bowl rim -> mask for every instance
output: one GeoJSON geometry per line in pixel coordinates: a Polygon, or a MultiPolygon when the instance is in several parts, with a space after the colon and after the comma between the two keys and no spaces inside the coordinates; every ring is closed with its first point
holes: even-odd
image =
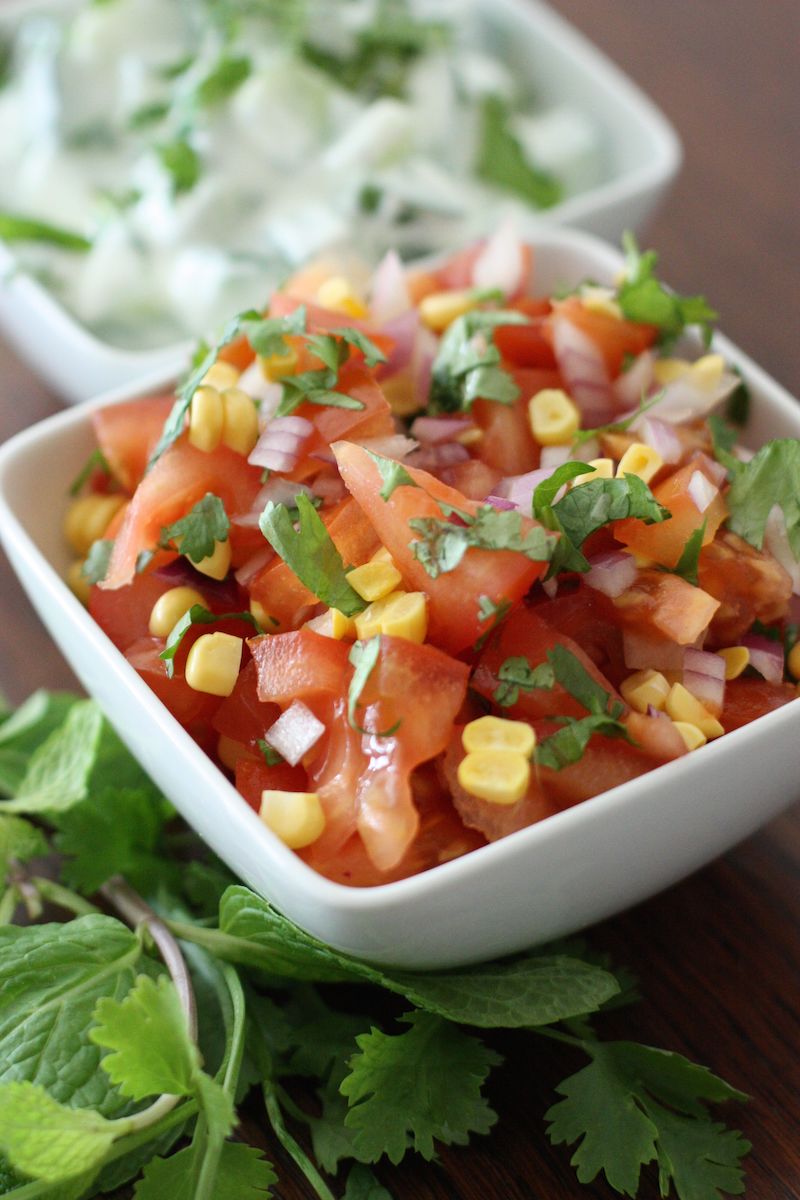
{"type": "MultiPolygon", "coordinates": [[[[677,785],[689,785],[699,777],[712,775],[731,746],[754,746],[765,729],[781,731],[797,719],[797,699],[704,747],[701,759],[689,754],[496,841],[414,876],[369,887],[357,887],[329,880],[313,870],[268,830],[218,767],[180,726],[95,622],[59,576],[16,511],[10,491],[12,473],[67,431],[89,427],[94,411],[174,383],[174,373],[159,372],[107,392],[82,405],[60,411],[9,439],[0,449],[0,533],[15,569],[20,558],[66,610],[70,622],[115,675],[115,686],[125,686],[179,752],[190,756],[221,809],[216,815],[232,820],[234,827],[255,841],[267,865],[294,876],[307,901],[322,905],[344,918],[387,911],[423,896],[429,900],[474,874],[494,871],[505,862],[533,855],[533,850],[567,837],[576,824],[601,829],[611,810],[629,810],[632,814],[647,803],[648,781],[669,772],[677,785]]],[[[743,371],[745,379],[765,393],[770,410],[800,437],[800,408],[787,391],[722,334],[714,334],[713,347],[743,371]]],[[[555,227],[540,231],[539,241],[556,249],[584,251],[594,257],[587,270],[600,264],[613,273],[622,263],[622,255],[609,244],[583,232],[555,227]]],[[[51,635],[61,649],[63,639],[51,635]]]]}

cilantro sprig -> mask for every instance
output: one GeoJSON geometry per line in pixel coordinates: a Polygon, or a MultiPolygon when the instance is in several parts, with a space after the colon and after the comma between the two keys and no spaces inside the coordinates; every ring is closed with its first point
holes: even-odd
{"type": "Polygon", "coordinates": [[[56,246],[63,249],[79,253],[87,252],[92,246],[92,242],[81,234],[55,225],[21,215],[0,211],[0,239],[10,242],[19,241],[29,241],[56,246]]]}
{"type": "Polygon", "coordinates": [[[193,506],[188,514],[162,529],[160,544],[168,548],[174,545],[178,552],[196,564],[213,554],[217,543],[226,541],[230,530],[230,523],[223,504],[219,497],[212,493],[207,494],[193,506]]]}
{"type": "Polygon", "coordinates": [[[476,164],[476,172],[479,178],[517,196],[538,208],[548,208],[562,201],[564,193],[563,185],[549,172],[537,167],[528,160],[519,141],[512,129],[512,109],[504,99],[497,95],[489,95],[482,101],[480,139],[476,164]]]}
{"type": "Polygon", "coordinates": [[[718,315],[702,296],[682,297],[667,289],[658,279],[655,272],[658,256],[655,251],[640,252],[634,235],[627,231],[623,236],[623,246],[625,253],[625,277],[617,291],[617,299],[624,315],[628,320],[657,326],[661,346],[669,346],[678,338],[687,326],[699,326],[706,344],[710,343],[713,323],[718,315]]]}
{"type": "Polygon", "coordinates": [[[363,353],[367,366],[372,367],[387,359],[379,347],[357,328],[343,327],[328,334],[305,334],[305,342],[309,350],[324,364],[322,368],[285,376],[282,380],[283,396],[275,415],[279,417],[291,414],[303,403],[357,410],[364,409],[364,403],[357,398],[336,390],[341,369],[348,360],[354,346],[363,353]]]}
{"type": "Polygon", "coordinates": [[[800,562],[800,440],[785,438],[771,441],[765,444],[748,463],[739,463],[733,468],[731,485],[726,497],[729,512],[728,527],[757,549],[762,549],[768,517],[773,508],[778,507],[783,512],[789,544],[796,559],[800,562]]]}
{"type": "Polygon", "coordinates": [[[344,562],[320,516],[307,496],[300,492],[296,497],[297,528],[290,511],[285,505],[268,502],[258,524],[264,536],[273,548],[305,586],[322,602],[350,617],[364,610],[366,603],[347,581],[344,562]]]}
{"type": "Polygon", "coordinates": [[[521,554],[535,562],[549,562],[553,554],[555,541],[541,525],[534,525],[525,531],[522,515],[516,511],[499,511],[490,505],[480,506],[474,516],[441,501],[439,506],[444,516],[414,518],[409,521],[410,528],[421,536],[411,543],[412,553],[432,579],[458,568],[469,547],[495,551],[510,550],[521,554]]]}
{"type": "Polygon", "coordinates": [[[564,727],[538,743],[535,752],[535,760],[540,765],[557,771],[580,761],[592,736],[596,734],[632,741],[622,720],[624,706],[613,698],[589,673],[574,655],[563,646],[557,645],[547,652],[547,659],[552,669],[554,678],[589,714],[582,718],[560,717],[554,719],[564,727]]]}
{"type": "MultiPolygon", "coordinates": [[[[617,1190],[637,1195],[644,1167],[656,1164],[664,1191],[674,1184],[679,1200],[739,1192],[746,1141],[712,1117],[709,1105],[745,1099],[742,1093],[679,1055],[627,1042],[603,1042],[592,1025],[608,1006],[631,1001],[627,977],[577,943],[547,947],[506,960],[439,972],[400,971],[353,959],[305,933],[207,857],[200,842],[179,831],[182,859],[173,857],[174,813],[113,734],[92,702],[39,695],[0,722],[0,785],[13,796],[0,813],[0,1152],[0,1177],[8,1195],[92,1197],[135,1177],[138,1200],[186,1194],[197,1200],[253,1200],[270,1196],[276,1172],[259,1152],[230,1139],[237,1101],[257,1087],[273,1136],[321,1200],[333,1200],[325,1173],[346,1166],[346,1199],[387,1196],[369,1167],[416,1153],[430,1160],[441,1145],[461,1144],[492,1129],[497,1121],[484,1089],[501,1062],[481,1031],[501,1028],[529,1056],[533,1036],[541,1035],[587,1056],[588,1063],[558,1086],[559,1099],[546,1115],[553,1143],[578,1143],[574,1159],[581,1182],[603,1173],[617,1190]],[[401,998],[400,1023],[368,1018],[376,988],[401,998]],[[36,923],[45,899],[68,913],[64,922],[36,923]],[[48,849],[59,880],[36,875],[36,859],[48,849]],[[314,1155],[295,1139],[288,1118],[307,1126],[314,1155]],[[115,875],[121,871],[140,882],[159,912],[115,875]],[[99,886],[105,905],[124,919],[99,913],[91,900],[99,886]],[[300,1076],[308,1088],[288,1094],[285,1083],[300,1076]],[[57,858],[33,815],[56,837],[57,858]],[[9,923],[24,903],[27,925],[9,923]],[[304,1096],[315,1091],[320,1102],[307,1109],[304,1096]],[[333,997],[335,983],[350,985],[333,997]],[[28,1053],[35,1030],[37,1054],[28,1053]]],[[[604,691],[568,656],[551,662],[554,675],[591,709],[608,708],[604,691]]],[[[374,653],[365,642],[364,679],[374,653]]]]}
{"type": "Polygon", "coordinates": [[[501,366],[501,355],[493,340],[494,331],[498,326],[528,324],[528,318],[517,311],[475,310],[456,319],[448,328],[441,340],[433,366],[428,408],[429,412],[468,412],[476,399],[481,398],[508,405],[512,405],[521,393],[511,374],[501,366]]]}

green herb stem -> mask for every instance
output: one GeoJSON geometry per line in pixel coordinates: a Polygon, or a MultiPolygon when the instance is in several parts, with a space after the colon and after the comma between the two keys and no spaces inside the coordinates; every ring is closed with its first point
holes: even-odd
{"type": "Polygon", "coordinates": [[[4,892],[0,898],[0,926],[9,925],[12,921],[14,913],[20,901],[19,892],[16,884],[11,884],[4,892]]]}
{"type": "Polygon", "coordinates": [[[75,892],[47,878],[37,876],[31,878],[31,883],[37,890],[43,899],[77,916],[96,914],[100,911],[97,907],[75,892]]]}
{"type": "Polygon", "coordinates": [[[285,1151],[295,1163],[315,1190],[320,1200],[336,1200],[333,1194],[314,1164],[286,1127],[280,1102],[274,1084],[267,1079],[262,1085],[262,1092],[267,1113],[272,1129],[285,1151]]]}

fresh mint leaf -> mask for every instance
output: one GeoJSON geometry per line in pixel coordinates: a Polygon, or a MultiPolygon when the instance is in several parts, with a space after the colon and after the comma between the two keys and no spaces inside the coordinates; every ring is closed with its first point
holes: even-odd
{"type": "Polygon", "coordinates": [[[92,242],[82,235],[55,225],[21,215],[0,211],[0,239],[10,242],[19,241],[31,241],[54,246],[76,252],[86,252],[91,249],[92,242]]]}
{"type": "Polygon", "coordinates": [[[524,656],[508,657],[500,666],[497,672],[498,686],[493,695],[494,700],[500,707],[510,707],[517,703],[520,691],[528,692],[538,689],[551,690],[554,684],[555,676],[552,665],[548,663],[542,663],[533,668],[524,656]]]}
{"type": "Polygon", "coordinates": [[[232,56],[224,55],[198,85],[195,92],[195,98],[198,104],[205,107],[216,105],[230,97],[251,74],[252,64],[249,58],[242,56],[232,56]]]}
{"type": "Polygon", "coordinates": [[[165,648],[158,656],[165,661],[167,677],[172,678],[174,674],[174,661],[184,637],[191,627],[198,624],[215,624],[229,619],[250,624],[258,635],[265,632],[252,613],[246,611],[216,614],[199,604],[191,607],[175,624],[166,639],[165,648]]]}
{"type": "Polygon", "coordinates": [[[580,1183],[590,1183],[602,1171],[611,1186],[624,1195],[637,1195],[642,1167],[658,1159],[663,1195],[668,1194],[670,1183],[675,1183],[679,1200],[720,1200],[720,1189],[736,1194],[742,1190],[739,1161],[750,1147],[739,1135],[711,1122],[704,1103],[747,1098],[704,1068],[691,1063],[682,1056],[627,1042],[600,1043],[588,1040],[584,1045],[592,1063],[563,1082],[557,1090],[564,1098],[546,1113],[549,1139],[555,1144],[580,1142],[572,1158],[580,1183]]]}
{"type": "Polygon", "coordinates": [[[511,374],[501,366],[501,355],[493,340],[494,330],[499,326],[530,323],[528,318],[517,311],[487,311],[475,310],[456,319],[448,328],[441,340],[433,366],[429,402],[429,412],[469,412],[475,399],[481,398],[509,405],[513,404],[519,395],[519,389],[511,374]]]}
{"type": "Polygon", "coordinates": [[[223,504],[219,497],[209,492],[195,504],[188,514],[177,521],[162,529],[161,543],[166,546],[174,543],[178,553],[188,558],[195,564],[212,555],[218,542],[223,542],[227,540],[230,528],[230,523],[223,504]]]}
{"type": "Polygon", "coordinates": [[[81,569],[82,576],[92,585],[99,584],[107,575],[114,546],[114,540],[102,538],[94,541],[91,546],[81,569]]]}
{"type": "Polygon", "coordinates": [[[698,586],[699,557],[703,544],[707,523],[705,519],[701,525],[694,530],[687,540],[679,559],[674,568],[669,569],[671,573],[678,575],[694,586],[698,586]]]}
{"type": "Polygon", "coordinates": [[[674,342],[687,326],[699,325],[707,344],[711,340],[712,326],[718,315],[701,296],[681,297],[665,288],[654,273],[659,258],[655,251],[640,252],[633,234],[628,232],[623,235],[626,276],[617,291],[617,299],[624,315],[628,320],[653,325],[658,328],[662,345],[674,342]]]}
{"type": "Polygon", "coordinates": [[[47,853],[47,842],[41,830],[22,818],[0,813],[0,891],[5,888],[10,870],[15,863],[23,863],[47,853]]]}
{"type": "Polygon", "coordinates": [[[347,581],[344,563],[327,529],[309,499],[303,494],[297,494],[296,501],[299,528],[296,529],[289,511],[285,505],[268,502],[260,518],[259,526],[265,538],[298,578],[319,600],[351,617],[365,608],[366,603],[347,581]]]}
{"type": "Polygon", "coordinates": [[[484,97],[481,112],[480,140],[475,168],[478,177],[488,183],[512,193],[537,208],[548,208],[560,202],[564,195],[563,185],[551,174],[531,164],[512,128],[512,109],[498,94],[484,97]]]}
{"type": "Polygon", "coordinates": [[[551,558],[555,544],[549,533],[538,523],[525,530],[522,515],[516,511],[499,511],[490,505],[481,505],[474,516],[441,503],[444,518],[412,518],[408,526],[421,537],[411,543],[412,553],[432,578],[454,570],[459,566],[467,550],[472,547],[490,550],[510,550],[522,554],[534,562],[547,562],[551,558]],[[452,515],[456,517],[458,523],[451,520],[452,515]]]}
{"type": "Polygon", "coordinates": [[[186,1096],[194,1093],[200,1066],[199,1052],[189,1036],[185,1017],[175,984],[164,974],[156,980],[142,974],[121,1002],[106,996],[99,1000],[94,1012],[94,1026],[89,1033],[90,1041],[108,1051],[103,1060],[103,1069],[122,1094],[137,1101],[162,1093],[186,1096]]]}
{"type": "MultiPolygon", "coordinates": [[[[271,1165],[258,1149],[244,1144],[227,1141],[222,1145],[217,1176],[209,1200],[264,1200],[272,1195],[271,1186],[278,1181],[271,1165]]],[[[197,1151],[193,1144],[167,1158],[154,1158],[147,1165],[134,1191],[135,1200],[194,1200],[194,1185],[197,1151]]]]}
{"type": "Polygon", "coordinates": [[[379,494],[384,501],[389,500],[395,489],[400,486],[419,487],[401,463],[369,450],[367,452],[377,467],[382,480],[382,487],[379,494]]]}
{"type": "Polygon", "coordinates": [[[107,476],[111,476],[111,469],[109,464],[102,452],[99,448],[95,448],[88,457],[84,465],[70,485],[67,493],[72,497],[77,497],[93,473],[98,470],[107,476]]]}
{"type": "Polygon", "coordinates": [[[103,730],[103,717],[95,703],[87,700],[74,703],[62,726],[53,731],[31,756],[27,769],[12,800],[3,804],[2,811],[21,813],[56,813],[64,811],[85,798],[89,778],[95,764],[103,730]]]}
{"type": "Polygon", "coordinates": [[[140,891],[151,893],[162,882],[179,882],[183,867],[159,852],[161,833],[170,810],[144,788],[98,785],[90,789],[84,800],[58,816],[56,848],[67,857],[61,872],[67,883],[84,895],[92,896],[112,875],[122,874],[140,891]]]}
{"type": "Polygon", "coordinates": [[[170,446],[176,441],[183,431],[185,418],[193,396],[208,371],[217,360],[220,351],[239,336],[246,326],[260,325],[263,320],[260,313],[254,310],[248,310],[238,314],[227,324],[218,342],[212,347],[207,347],[203,342],[193,357],[188,375],[178,388],[175,401],[164,426],[163,432],[150,457],[148,464],[149,471],[170,446]]]}
{"type": "Polygon", "coordinates": [[[729,511],[728,527],[757,549],[762,549],[767,520],[773,507],[778,506],[783,511],[789,544],[796,559],[800,560],[800,440],[785,438],[767,442],[748,463],[740,465],[734,474],[726,499],[729,511]]]}
{"type": "Polygon", "coordinates": [[[400,1035],[387,1035],[376,1029],[357,1038],[359,1052],[350,1059],[350,1072],[339,1087],[351,1106],[344,1123],[355,1132],[354,1153],[361,1161],[376,1162],[386,1153],[392,1163],[399,1163],[410,1147],[430,1161],[435,1155],[435,1142],[466,1145],[471,1133],[488,1133],[497,1118],[481,1091],[491,1069],[501,1061],[499,1055],[448,1022],[427,1013],[413,1012],[401,1019],[411,1028],[400,1035]]]}
{"type": "Polygon", "coordinates": [[[93,1110],[67,1107],[58,1103],[44,1088],[26,1081],[0,1083],[0,1148],[15,1169],[36,1179],[57,1183],[83,1174],[99,1167],[119,1132],[112,1123],[93,1110]]]}
{"type": "Polygon", "coordinates": [[[157,146],[157,153],[162,165],[171,178],[174,194],[180,195],[193,189],[200,177],[202,169],[202,162],[198,153],[185,138],[180,137],[171,142],[157,146]]]}
{"type": "Polygon", "coordinates": [[[57,729],[63,724],[69,711],[77,701],[77,697],[62,693],[50,693],[40,690],[31,695],[20,707],[0,724],[0,795],[13,796],[18,790],[25,775],[31,757],[36,749],[57,729]]]}

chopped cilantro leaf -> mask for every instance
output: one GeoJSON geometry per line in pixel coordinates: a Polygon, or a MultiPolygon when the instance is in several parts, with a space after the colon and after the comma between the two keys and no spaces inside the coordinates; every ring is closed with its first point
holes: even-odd
{"type": "Polygon", "coordinates": [[[174,192],[178,195],[191,190],[199,180],[201,169],[201,159],[197,152],[185,138],[178,138],[171,142],[160,145],[157,149],[158,156],[163,166],[171,177],[174,192]]]}
{"type": "Polygon", "coordinates": [[[625,254],[626,276],[618,288],[617,298],[624,315],[629,320],[657,326],[661,344],[671,344],[687,326],[697,325],[701,328],[706,344],[710,342],[713,323],[718,315],[701,296],[681,297],[665,288],[655,275],[658,256],[654,251],[640,252],[633,234],[628,232],[622,237],[625,254]]]}
{"type": "Polygon", "coordinates": [[[263,535],[302,583],[322,602],[348,616],[352,616],[364,610],[366,603],[347,581],[344,563],[322,520],[305,494],[298,494],[296,501],[299,528],[295,529],[290,512],[285,505],[268,502],[261,516],[259,524],[263,535]]]}
{"type": "Polygon", "coordinates": [[[285,338],[290,335],[299,335],[305,332],[306,327],[307,311],[305,305],[300,305],[290,313],[283,317],[262,318],[252,313],[243,320],[242,329],[255,352],[265,357],[285,354],[288,348],[285,338]]]}
{"type": "Polygon", "coordinates": [[[432,370],[429,409],[430,413],[469,411],[475,399],[481,398],[509,405],[514,403],[519,394],[519,389],[511,374],[501,367],[501,355],[493,340],[493,331],[499,326],[514,324],[528,324],[528,318],[515,311],[484,311],[476,310],[460,317],[451,324],[442,338],[432,370]]]}
{"type": "Polygon", "coordinates": [[[624,710],[619,701],[613,701],[611,696],[592,676],[574,655],[563,646],[557,645],[547,652],[547,659],[556,681],[587,710],[589,716],[578,719],[567,717],[556,718],[564,727],[538,743],[535,752],[535,760],[538,764],[557,771],[580,760],[591,737],[596,733],[631,740],[626,727],[621,720],[624,710]]]}
{"type": "Polygon", "coordinates": [[[520,656],[513,656],[506,659],[497,670],[498,687],[493,694],[494,701],[501,707],[510,707],[517,703],[520,691],[529,692],[538,689],[552,690],[555,680],[555,674],[551,663],[542,663],[532,668],[527,658],[520,656]]]}
{"type": "Polygon", "coordinates": [[[105,457],[99,448],[94,448],[84,465],[70,485],[68,491],[70,496],[75,497],[79,494],[95,470],[99,470],[107,476],[111,476],[111,469],[105,457]]]}
{"type": "Polygon", "coordinates": [[[379,494],[384,501],[389,500],[395,489],[400,486],[409,486],[414,487],[418,486],[401,463],[383,456],[372,451],[367,451],[370,457],[375,463],[381,476],[383,485],[379,494]]]}
{"type": "Polygon", "coordinates": [[[97,539],[91,546],[80,573],[90,584],[99,584],[107,575],[114,544],[113,539],[97,539]]]}
{"type": "Polygon", "coordinates": [[[411,519],[408,526],[421,537],[411,543],[412,552],[432,579],[456,569],[470,547],[492,550],[513,550],[536,562],[549,562],[555,544],[544,528],[537,524],[524,532],[522,515],[516,511],[498,511],[490,505],[481,506],[474,516],[441,503],[444,518],[425,517],[411,519]],[[459,519],[457,524],[448,518],[454,515],[459,519]]]}
{"type": "Polygon", "coordinates": [[[173,678],[175,658],[185,635],[192,626],[199,624],[211,624],[227,620],[244,621],[252,625],[256,633],[261,634],[265,632],[254,616],[249,611],[218,614],[212,612],[202,605],[197,604],[192,606],[176,623],[166,638],[165,649],[158,655],[166,663],[166,672],[169,678],[173,678]]]}
{"type": "Polygon", "coordinates": [[[0,211],[0,239],[7,241],[32,241],[55,246],[77,252],[85,252],[91,249],[92,243],[86,237],[67,229],[21,215],[0,211]]]}
{"type": "Polygon", "coordinates": [[[476,641],[474,649],[480,651],[493,631],[504,619],[512,609],[512,603],[506,598],[501,598],[498,603],[493,602],[489,596],[481,595],[478,599],[478,617],[481,622],[490,621],[492,622],[476,641]]]}
{"type": "Polygon", "coordinates": [[[214,105],[226,99],[241,86],[251,73],[252,66],[250,58],[240,56],[223,56],[208,75],[198,84],[195,94],[197,103],[204,106],[214,105]]]}
{"type": "Polygon", "coordinates": [[[663,390],[653,395],[642,399],[636,409],[623,419],[592,428],[578,430],[573,437],[572,446],[573,450],[586,442],[607,433],[627,432],[637,419],[657,404],[663,397],[663,390]]]}
{"type": "Polygon", "coordinates": [[[373,731],[363,728],[356,720],[356,710],[359,706],[360,697],[369,678],[379,659],[381,647],[381,637],[379,633],[367,641],[359,640],[354,643],[347,659],[353,665],[354,671],[348,691],[348,720],[352,728],[364,735],[381,738],[392,736],[402,723],[398,721],[386,731],[373,731]]]}
{"type": "Polygon", "coordinates": [[[785,438],[768,442],[759,450],[750,462],[738,465],[726,498],[729,510],[728,527],[757,549],[762,549],[766,524],[771,511],[776,505],[783,511],[789,544],[796,559],[800,562],[800,440],[785,438]]]}
{"type": "Polygon", "coordinates": [[[194,563],[198,563],[213,554],[216,544],[227,540],[230,527],[230,523],[221,500],[212,493],[208,493],[196,503],[187,515],[162,530],[161,544],[166,547],[173,543],[180,554],[188,558],[194,563]]]}
{"type": "Polygon", "coordinates": [[[480,141],[475,169],[479,178],[519,197],[538,208],[547,208],[559,203],[563,196],[563,186],[551,173],[537,168],[529,162],[518,139],[512,129],[512,113],[506,101],[496,94],[485,98],[482,104],[480,141]]]}
{"type": "Polygon", "coordinates": [[[257,744],[260,752],[267,766],[274,766],[286,760],[276,750],[263,739],[258,739],[257,744]]]}
{"type": "Polygon", "coordinates": [[[707,523],[705,519],[700,527],[695,529],[686,542],[680,557],[674,568],[664,568],[671,573],[678,575],[694,586],[698,586],[698,577],[699,557],[703,544],[707,523]]]}
{"type": "Polygon", "coordinates": [[[364,409],[364,403],[356,398],[335,390],[338,380],[339,371],[350,356],[351,347],[356,347],[363,352],[368,367],[386,361],[383,352],[368,338],[358,330],[345,327],[334,331],[330,334],[309,334],[305,339],[308,347],[324,364],[324,368],[287,376],[282,379],[283,396],[276,412],[277,417],[288,415],[303,403],[357,410],[364,409]]]}

